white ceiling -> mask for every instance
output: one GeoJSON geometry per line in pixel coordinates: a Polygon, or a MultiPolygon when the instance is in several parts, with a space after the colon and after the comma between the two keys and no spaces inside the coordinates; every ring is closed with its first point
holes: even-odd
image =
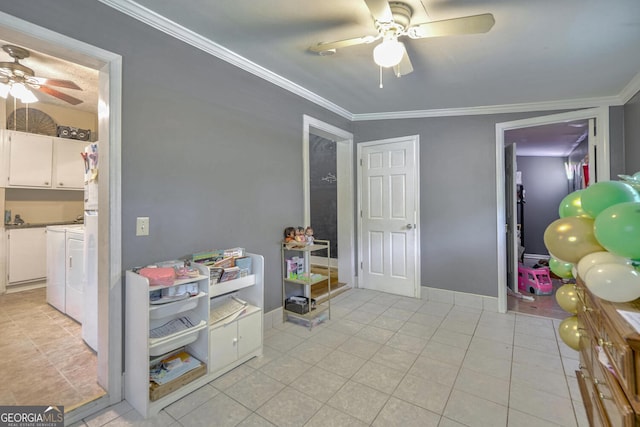
{"type": "Polygon", "coordinates": [[[567,157],[582,141],[587,139],[588,131],[588,120],[574,120],[576,121],[563,122],[509,130],[504,132],[504,138],[505,144],[516,143],[516,156],[567,157]]]}
{"type": "MultiPolygon", "coordinates": [[[[343,48],[330,57],[308,53],[307,48],[319,42],[377,34],[364,0],[271,0],[267,2],[248,0],[225,1],[173,0],[99,0],[120,10],[150,17],[149,22],[164,22],[183,39],[199,38],[198,44],[215,46],[209,52],[228,52],[221,56],[249,64],[248,68],[274,76],[288,87],[301,88],[328,105],[360,118],[451,115],[458,111],[529,111],[566,108],[570,105],[591,106],[624,102],[622,95],[631,88],[635,92],[640,81],[640,0],[405,0],[414,11],[411,24],[491,12],[497,21],[489,33],[416,40],[404,39],[415,71],[397,79],[390,70],[384,70],[384,88],[379,88],[379,69],[372,60],[373,44],[343,48]]],[[[61,90],[86,101],[75,108],[94,112],[97,107],[97,72],[38,52],[31,48],[31,57],[22,60],[23,65],[33,68],[37,76],[74,80],[84,91],[61,90]]],[[[540,155],[538,150],[522,154],[528,144],[547,144],[556,146],[551,155],[560,155],[576,143],[584,130],[568,124],[524,129],[511,135],[519,143],[518,155],[540,155]]],[[[65,104],[43,94],[37,94],[43,102],[65,104]]],[[[1,50],[0,62],[11,59],[1,50]]],[[[9,42],[17,44],[0,31],[0,36],[9,42]]]]}
{"type": "MultiPolygon", "coordinates": [[[[412,24],[491,12],[495,18],[495,25],[488,33],[417,40],[404,39],[413,64],[414,72],[400,78],[394,77],[391,70],[384,70],[384,89],[378,87],[379,69],[372,61],[373,44],[348,47],[329,57],[308,53],[307,48],[315,43],[376,34],[372,18],[364,0],[273,0],[266,2],[251,0],[216,1],[188,0],[137,0],[138,4],[200,35],[343,108],[353,114],[435,110],[610,97],[618,95],[640,71],[640,0],[405,0],[414,11],[412,24]]],[[[128,0],[101,0],[106,3],[135,4],[128,0]]]]}

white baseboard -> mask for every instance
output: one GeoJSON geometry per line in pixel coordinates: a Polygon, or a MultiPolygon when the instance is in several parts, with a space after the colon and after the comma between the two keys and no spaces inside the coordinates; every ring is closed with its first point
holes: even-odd
{"type": "Polygon", "coordinates": [[[282,306],[269,312],[264,312],[263,325],[264,332],[274,327],[283,323],[283,315],[282,306]]]}
{"type": "Polygon", "coordinates": [[[535,254],[531,254],[525,253],[523,256],[523,258],[532,260],[536,260],[544,259],[548,260],[550,257],[549,255],[535,254]]]}
{"type": "Polygon", "coordinates": [[[498,298],[448,290],[441,289],[422,286],[421,293],[422,299],[425,300],[450,304],[471,308],[486,310],[487,311],[498,312],[498,298]]]}
{"type": "MultiPolygon", "coordinates": [[[[483,310],[491,312],[498,312],[498,298],[467,293],[447,290],[422,286],[421,291],[421,299],[425,300],[456,305],[464,307],[483,310]]],[[[264,332],[283,323],[283,319],[282,306],[264,314],[264,332]]]]}

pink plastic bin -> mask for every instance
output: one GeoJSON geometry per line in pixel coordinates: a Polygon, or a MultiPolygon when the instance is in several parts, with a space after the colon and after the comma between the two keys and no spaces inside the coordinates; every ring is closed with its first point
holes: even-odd
{"type": "Polygon", "coordinates": [[[518,288],[520,292],[529,292],[538,295],[549,295],[553,293],[553,285],[549,273],[549,268],[547,267],[533,268],[527,267],[522,264],[519,264],[518,271],[518,288]]]}

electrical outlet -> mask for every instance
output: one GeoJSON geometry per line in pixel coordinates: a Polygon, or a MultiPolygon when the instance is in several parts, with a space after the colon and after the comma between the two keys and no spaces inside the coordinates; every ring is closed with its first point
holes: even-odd
{"type": "Polygon", "coordinates": [[[136,236],[148,236],[149,234],[149,217],[138,217],[136,223],[136,236]]]}

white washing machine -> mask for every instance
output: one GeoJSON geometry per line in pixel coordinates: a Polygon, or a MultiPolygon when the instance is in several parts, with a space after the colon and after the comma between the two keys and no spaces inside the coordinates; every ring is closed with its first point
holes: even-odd
{"type": "Polygon", "coordinates": [[[84,299],[83,295],[85,279],[84,272],[84,227],[81,225],[66,226],[66,244],[65,242],[66,257],[65,274],[66,272],[65,295],[65,306],[66,314],[81,323],[83,322],[84,304],[84,299]]]}
{"type": "Polygon", "coordinates": [[[66,226],[59,225],[55,226],[46,226],[46,255],[47,259],[46,288],[46,299],[48,303],[60,311],[66,314],[66,273],[65,269],[66,257],[66,226]]]}

